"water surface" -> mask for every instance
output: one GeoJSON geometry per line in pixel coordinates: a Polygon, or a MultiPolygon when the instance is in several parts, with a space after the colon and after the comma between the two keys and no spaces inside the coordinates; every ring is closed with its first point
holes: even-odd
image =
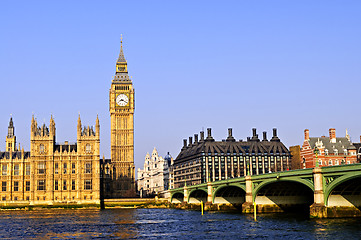
{"type": "Polygon", "coordinates": [[[354,218],[342,219],[308,219],[299,215],[281,214],[267,214],[259,215],[256,223],[252,216],[235,213],[206,212],[203,216],[198,211],[192,211],[169,209],[108,209],[104,210],[90,209],[86,210],[82,209],[74,210],[46,209],[30,211],[0,211],[0,239],[7,239],[124,239],[349,239],[361,239],[361,219],[354,218]]]}

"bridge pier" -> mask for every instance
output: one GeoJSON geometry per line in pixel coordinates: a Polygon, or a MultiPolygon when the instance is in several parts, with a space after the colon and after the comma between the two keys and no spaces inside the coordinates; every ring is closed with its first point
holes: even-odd
{"type": "Polygon", "coordinates": [[[245,177],[246,189],[245,201],[242,205],[242,212],[245,213],[253,213],[254,209],[253,204],[252,185],[252,181],[251,176],[247,176],[245,177]]]}
{"type": "Polygon", "coordinates": [[[310,215],[311,217],[322,218],[326,218],[327,216],[327,208],[325,205],[324,200],[323,179],[322,171],[320,167],[316,167],[313,169],[314,187],[314,202],[310,207],[310,215]]]}
{"type": "Polygon", "coordinates": [[[188,189],[186,185],[184,187],[184,196],[183,201],[184,203],[188,203],[188,189]]]}
{"type": "Polygon", "coordinates": [[[212,203],[212,199],[213,189],[212,184],[211,182],[207,182],[207,203],[213,204],[212,203]]]}

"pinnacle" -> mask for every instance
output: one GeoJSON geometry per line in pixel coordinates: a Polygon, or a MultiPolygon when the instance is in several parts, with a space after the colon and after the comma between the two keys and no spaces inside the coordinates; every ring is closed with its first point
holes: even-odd
{"type": "Polygon", "coordinates": [[[117,62],[118,63],[122,62],[122,63],[126,62],[126,60],[124,56],[122,45],[122,41],[121,40],[121,44],[119,56],[117,62]]]}

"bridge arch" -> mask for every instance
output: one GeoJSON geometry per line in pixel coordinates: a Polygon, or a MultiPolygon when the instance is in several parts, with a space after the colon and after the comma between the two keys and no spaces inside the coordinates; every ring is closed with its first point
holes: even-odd
{"type": "Polygon", "coordinates": [[[265,181],[264,181],[258,185],[257,185],[253,191],[252,196],[253,194],[253,201],[254,201],[260,189],[261,189],[267,185],[272,184],[278,182],[292,182],[299,183],[307,187],[312,191],[314,191],[314,186],[312,182],[304,179],[297,179],[288,178],[287,180],[277,179],[273,179],[265,181]]]}
{"type": "Polygon", "coordinates": [[[348,206],[361,207],[361,172],[359,173],[354,173],[343,176],[337,178],[328,185],[324,191],[324,198],[326,206],[348,206]]]}
{"type": "Polygon", "coordinates": [[[260,183],[253,191],[253,201],[258,205],[264,206],[266,208],[266,206],[272,206],[282,211],[287,210],[300,210],[300,211],[304,209],[309,211],[309,207],[314,201],[314,187],[312,182],[302,179],[289,179],[285,180],[279,179],[274,179],[264,182],[260,183]]]}
{"type": "Polygon", "coordinates": [[[227,186],[222,186],[217,188],[214,192],[212,198],[212,202],[215,204],[243,204],[245,201],[245,196],[246,192],[244,186],[236,185],[225,185],[227,186]]]}
{"type": "Polygon", "coordinates": [[[206,190],[202,189],[195,189],[189,192],[188,200],[188,203],[201,203],[202,200],[204,203],[207,202],[207,198],[208,194],[206,190]]]}
{"type": "Polygon", "coordinates": [[[174,194],[173,192],[171,199],[171,203],[182,203],[184,199],[184,193],[182,192],[175,192],[174,194]]]}

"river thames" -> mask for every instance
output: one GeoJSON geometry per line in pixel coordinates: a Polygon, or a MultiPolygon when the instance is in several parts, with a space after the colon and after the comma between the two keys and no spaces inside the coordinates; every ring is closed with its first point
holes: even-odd
{"type": "Polygon", "coordinates": [[[0,211],[0,239],[7,239],[135,239],[361,239],[361,219],[354,218],[342,219],[310,219],[296,215],[282,214],[259,214],[256,223],[251,215],[247,215],[235,213],[207,212],[202,216],[200,212],[174,209],[108,209],[104,210],[90,209],[67,210],[51,209],[47,210],[23,211],[19,210],[13,211],[0,211]]]}

